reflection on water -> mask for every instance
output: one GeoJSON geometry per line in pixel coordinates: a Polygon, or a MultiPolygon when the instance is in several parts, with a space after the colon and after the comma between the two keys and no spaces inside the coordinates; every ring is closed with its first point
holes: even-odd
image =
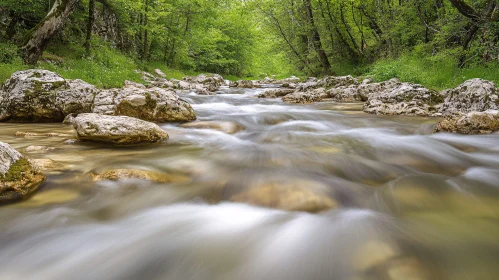
{"type": "Polygon", "coordinates": [[[24,202],[1,206],[0,211],[0,279],[64,280],[69,279],[249,279],[388,279],[399,280],[418,279],[497,279],[499,254],[499,135],[463,136],[431,133],[435,119],[364,115],[359,104],[324,103],[313,105],[287,105],[277,100],[256,99],[259,90],[227,90],[215,96],[199,96],[185,93],[184,98],[192,103],[200,121],[221,120],[239,122],[247,129],[232,135],[214,130],[181,128],[174,124],[161,125],[170,135],[169,142],[144,146],[114,147],[93,143],[66,141],[68,137],[14,137],[15,131],[72,134],[71,126],[59,124],[0,124],[0,139],[34,159],[45,159],[47,180],[37,194],[24,202]],[[100,174],[113,169],[139,169],[169,176],[183,176],[191,179],[177,181],[129,179],[116,181],[92,179],[91,174],[100,174]]]}

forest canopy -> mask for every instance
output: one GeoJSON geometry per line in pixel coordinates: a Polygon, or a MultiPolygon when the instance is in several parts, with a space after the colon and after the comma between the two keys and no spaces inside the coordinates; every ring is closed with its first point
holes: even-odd
{"type": "Polygon", "coordinates": [[[295,0],[0,0],[0,63],[7,69],[9,65],[34,65],[47,62],[54,64],[83,59],[108,66],[115,62],[123,67],[128,64],[136,66],[159,65],[184,71],[209,72],[238,77],[259,77],[273,75],[288,75],[317,76],[333,74],[350,74],[359,75],[378,72],[389,78],[398,74],[387,61],[403,58],[409,64],[412,56],[432,63],[442,61],[456,69],[478,67],[495,69],[499,59],[499,5],[497,0],[295,0]]]}

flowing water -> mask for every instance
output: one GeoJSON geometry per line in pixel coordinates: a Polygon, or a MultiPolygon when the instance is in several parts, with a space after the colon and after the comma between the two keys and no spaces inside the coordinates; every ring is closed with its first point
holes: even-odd
{"type": "Polygon", "coordinates": [[[25,201],[0,207],[0,279],[72,280],[89,279],[257,280],[262,279],[304,280],[339,279],[456,280],[499,279],[499,135],[467,136],[430,133],[437,120],[428,118],[375,116],[362,113],[360,104],[321,103],[312,105],[287,105],[276,99],[264,100],[254,97],[263,90],[224,90],[215,96],[201,96],[185,93],[183,97],[192,104],[200,120],[225,120],[238,122],[247,128],[231,136],[218,131],[180,128],[175,124],[161,125],[170,135],[169,142],[144,146],[118,147],[86,142],[66,143],[62,137],[14,137],[15,131],[73,133],[71,126],[59,124],[0,124],[0,139],[34,159],[52,159],[60,164],[58,170],[47,172],[47,180],[33,197],[25,201]],[[299,187],[303,192],[286,200],[291,204],[310,188],[328,200],[334,208],[319,213],[293,212],[236,202],[238,194],[268,183],[285,187],[299,187]],[[104,181],[94,182],[89,174],[117,168],[140,169],[187,176],[189,181],[165,184],[141,180],[104,181]],[[45,146],[55,148],[48,151],[25,150],[29,146],[45,146]]]}

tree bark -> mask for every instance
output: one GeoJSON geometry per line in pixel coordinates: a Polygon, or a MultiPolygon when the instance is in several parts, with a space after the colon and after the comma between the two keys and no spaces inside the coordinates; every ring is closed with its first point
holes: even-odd
{"type": "Polygon", "coordinates": [[[49,42],[53,37],[65,24],[70,15],[79,2],[79,0],[55,0],[51,10],[47,15],[31,32],[27,39],[25,44],[21,47],[24,63],[30,65],[35,65],[49,42]]]}
{"type": "Polygon", "coordinates": [[[91,49],[91,41],[92,29],[95,19],[95,0],[89,0],[88,18],[87,25],[86,36],[86,40],[84,45],[86,50],[87,55],[90,55],[91,49]]]}

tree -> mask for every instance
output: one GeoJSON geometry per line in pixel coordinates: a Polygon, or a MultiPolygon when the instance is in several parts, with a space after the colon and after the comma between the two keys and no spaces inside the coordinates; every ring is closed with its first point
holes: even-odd
{"type": "Polygon", "coordinates": [[[21,47],[24,63],[30,65],[35,65],[52,37],[64,26],[70,15],[79,2],[79,0],[55,0],[55,1],[50,11],[47,15],[30,33],[27,37],[26,43],[21,47]]]}

